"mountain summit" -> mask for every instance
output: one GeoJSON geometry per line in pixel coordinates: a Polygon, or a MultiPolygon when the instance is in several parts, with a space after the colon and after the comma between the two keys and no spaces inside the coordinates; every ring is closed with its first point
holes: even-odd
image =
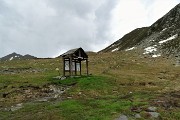
{"type": "Polygon", "coordinates": [[[1,58],[0,57],[0,61],[9,61],[14,60],[27,59],[36,59],[36,57],[29,55],[28,54],[23,56],[23,55],[18,54],[14,52],[10,54],[1,58]]]}
{"type": "Polygon", "coordinates": [[[99,52],[111,52],[124,50],[127,51],[135,49],[138,49],[143,50],[143,54],[147,54],[152,56],[153,57],[157,57],[162,55],[171,56],[180,56],[180,9],[180,4],[178,4],[165,15],[161,18],[155,22],[155,23],[148,27],[138,28],[132,31],[124,36],[120,39],[101,51],[99,52]]]}

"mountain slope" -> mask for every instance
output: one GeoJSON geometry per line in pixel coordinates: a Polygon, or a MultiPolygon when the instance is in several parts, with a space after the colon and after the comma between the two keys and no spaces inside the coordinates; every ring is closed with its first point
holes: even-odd
{"type": "Polygon", "coordinates": [[[23,59],[35,59],[38,58],[31,55],[27,54],[23,56],[23,59]]]}
{"type": "Polygon", "coordinates": [[[179,4],[176,6],[165,15],[161,18],[155,22],[155,23],[148,27],[140,28],[136,29],[131,32],[127,34],[123,37],[106,48],[99,52],[111,52],[123,50],[128,50],[139,49],[143,50],[143,54],[158,55],[158,56],[163,55],[171,56],[172,55],[179,56],[180,54],[180,8],[180,4],[179,4]]]}
{"type": "Polygon", "coordinates": [[[128,34],[127,34],[123,37],[109,46],[100,52],[108,52],[112,51],[113,53],[113,51],[124,50],[129,47],[132,47],[136,44],[140,42],[141,42],[141,40],[145,38],[146,36],[147,38],[147,31],[150,29],[147,27],[143,27],[145,28],[138,28],[132,31],[128,34]]]}
{"type": "Polygon", "coordinates": [[[14,52],[14,53],[8,55],[3,57],[0,59],[1,61],[5,61],[10,60],[11,61],[12,60],[16,60],[22,58],[23,56],[14,52]]]}

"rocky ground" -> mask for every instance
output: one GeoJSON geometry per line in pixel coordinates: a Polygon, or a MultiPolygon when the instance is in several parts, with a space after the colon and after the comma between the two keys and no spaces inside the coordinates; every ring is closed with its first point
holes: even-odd
{"type": "MultiPolygon", "coordinates": [[[[67,90],[70,89],[70,86],[62,87],[63,86],[51,85],[46,85],[41,87],[37,86],[34,86],[29,84],[28,86],[21,86],[18,88],[16,88],[10,92],[4,92],[0,98],[0,102],[2,103],[0,106],[0,110],[9,111],[14,111],[19,109],[23,107],[23,104],[25,104],[29,102],[43,102],[59,100],[63,100],[62,94],[67,90]],[[4,101],[6,104],[3,104],[4,101]],[[6,103],[8,103],[9,100],[9,104],[6,103]]],[[[4,88],[8,87],[9,86],[4,86],[4,88]]],[[[10,87],[14,88],[13,86],[10,87]]]]}

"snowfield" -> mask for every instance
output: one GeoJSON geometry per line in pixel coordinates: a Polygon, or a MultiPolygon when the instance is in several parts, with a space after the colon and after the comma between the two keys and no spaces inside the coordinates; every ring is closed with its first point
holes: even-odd
{"type": "Polygon", "coordinates": [[[118,49],[120,48],[116,48],[111,51],[113,52],[120,50],[118,49]]]}
{"type": "Polygon", "coordinates": [[[166,42],[177,38],[178,36],[178,34],[174,35],[165,40],[159,41],[159,44],[162,44],[166,42]]]}
{"type": "Polygon", "coordinates": [[[147,54],[151,53],[158,50],[156,49],[158,48],[156,48],[152,46],[148,47],[144,49],[146,51],[142,54],[147,54]]]}
{"type": "Polygon", "coordinates": [[[125,51],[129,51],[135,49],[137,47],[134,47],[130,48],[125,50],[125,51]]]}
{"type": "Polygon", "coordinates": [[[158,54],[156,55],[152,55],[153,58],[160,57],[161,55],[162,54],[158,54]]]}

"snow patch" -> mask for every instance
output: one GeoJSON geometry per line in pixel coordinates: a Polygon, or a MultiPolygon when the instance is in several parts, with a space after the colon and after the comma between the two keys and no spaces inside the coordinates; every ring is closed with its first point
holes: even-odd
{"type": "Polygon", "coordinates": [[[114,44],[109,47],[111,48],[115,46],[115,45],[114,44]]]}
{"type": "Polygon", "coordinates": [[[166,30],[168,28],[164,28],[162,31],[162,32],[166,30]]]}
{"type": "Polygon", "coordinates": [[[125,51],[129,51],[135,49],[137,47],[134,47],[130,48],[125,50],[125,51]]]}
{"type": "Polygon", "coordinates": [[[158,54],[156,55],[152,55],[153,58],[160,57],[161,55],[162,54],[158,54]]]}
{"type": "Polygon", "coordinates": [[[13,60],[14,57],[11,57],[9,60],[11,60],[9,61],[13,60]]]}
{"type": "Polygon", "coordinates": [[[156,40],[150,40],[150,42],[154,42],[156,40]]]}
{"type": "Polygon", "coordinates": [[[153,47],[155,46],[152,46],[148,47],[144,49],[146,51],[142,54],[146,54],[154,52],[152,51],[157,51],[157,48],[153,47]]]}
{"type": "Polygon", "coordinates": [[[159,44],[162,44],[166,42],[177,38],[178,36],[178,34],[174,35],[165,40],[159,41],[159,44]]]}
{"type": "Polygon", "coordinates": [[[120,50],[118,49],[120,48],[116,48],[111,51],[113,52],[120,50]]]}

